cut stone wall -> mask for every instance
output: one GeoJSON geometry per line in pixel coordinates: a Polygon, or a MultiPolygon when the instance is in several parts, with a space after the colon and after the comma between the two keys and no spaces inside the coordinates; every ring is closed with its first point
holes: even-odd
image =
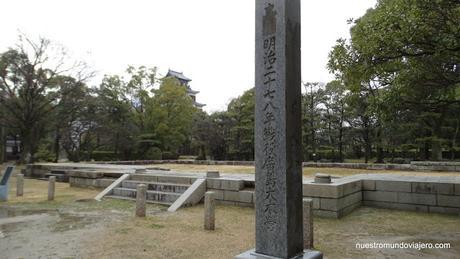
{"type": "Polygon", "coordinates": [[[404,176],[366,175],[363,178],[363,204],[367,206],[414,211],[443,213],[460,215],[460,184],[459,177],[430,177],[404,176]]]}
{"type": "MultiPolygon", "coordinates": [[[[384,164],[360,163],[345,163],[311,162],[303,162],[303,167],[314,167],[319,168],[324,167],[331,168],[347,168],[354,169],[377,170],[387,170],[410,171],[451,171],[460,172],[460,162],[443,162],[421,161],[414,161],[409,164],[394,164],[388,163],[384,164]]],[[[121,161],[99,162],[97,163],[106,164],[131,165],[165,164],[185,164],[208,165],[230,165],[251,166],[255,165],[253,161],[224,161],[202,160],[136,160],[134,161],[121,161]]]]}

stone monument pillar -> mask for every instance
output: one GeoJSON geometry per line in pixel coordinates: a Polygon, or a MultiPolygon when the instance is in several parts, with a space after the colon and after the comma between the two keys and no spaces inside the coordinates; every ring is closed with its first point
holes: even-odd
{"type": "Polygon", "coordinates": [[[255,93],[256,97],[255,120],[255,159],[256,173],[255,177],[256,191],[256,249],[239,255],[235,258],[321,258],[321,253],[304,253],[303,232],[302,198],[301,115],[301,73],[300,0],[256,0],[255,75],[255,93]]]}

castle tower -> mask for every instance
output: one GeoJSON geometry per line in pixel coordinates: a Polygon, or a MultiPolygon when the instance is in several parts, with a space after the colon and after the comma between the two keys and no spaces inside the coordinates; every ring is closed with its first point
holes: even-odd
{"type": "Polygon", "coordinates": [[[205,106],[205,104],[203,104],[196,102],[196,95],[200,92],[198,91],[192,90],[189,84],[190,81],[193,81],[187,77],[180,72],[174,71],[169,69],[167,74],[166,77],[173,77],[177,79],[180,83],[182,85],[186,87],[187,89],[187,95],[191,97],[194,103],[194,106],[201,109],[201,108],[205,106]]]}

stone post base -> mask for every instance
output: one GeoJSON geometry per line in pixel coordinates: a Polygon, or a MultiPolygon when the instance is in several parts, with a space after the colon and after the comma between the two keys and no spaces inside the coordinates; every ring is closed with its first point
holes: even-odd
{"type": "MultiPolygon", "coordinates": [[[[274,257],[256,253],[254,248],[250,250],[245,252],[241,254],[236,256],[235,259],[281,259],[283,258],[274,257]]],[[[304,251],[303,255],[299,255],[295,257],[288,259],[321,259],[323,258],[323,254],[321,252],[313,250],[304,250],[304,251]]]]}

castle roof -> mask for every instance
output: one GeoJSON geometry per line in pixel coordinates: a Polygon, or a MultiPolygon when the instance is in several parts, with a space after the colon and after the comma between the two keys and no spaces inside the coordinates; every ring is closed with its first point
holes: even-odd
{"type": "Polygon", "coordinates": [[[166,77],[174,77],[187,82],[192,81],[192,80],[187,77],[181,72],[174,71],[170,69],[169,69],[167,74],[166,77]]]}

